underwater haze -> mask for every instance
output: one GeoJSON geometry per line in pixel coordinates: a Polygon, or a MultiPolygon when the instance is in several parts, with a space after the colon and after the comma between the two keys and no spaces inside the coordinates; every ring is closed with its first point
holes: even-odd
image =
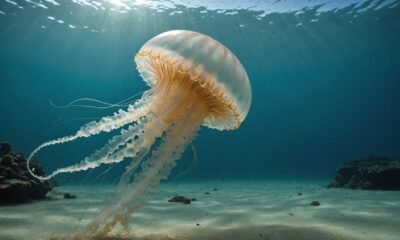
{"type": "Polygon", "coordinates": [[[107,240],[313,240],[320,239],[343,240],[400,240],[400,0],[71,0],[0,0],[0,240],[30,240],[107,240]]]}
{"type": "MultiPolygon", "coordinates": [[[[66,105],[73,100],[85,97],[115,103],[148,89],[135,68],[134,55],[147,40],[164,31],[176,29],[185,29],[204,33],[221,42],[237,56],[247,71],[252,86],[253,96],[251,110],[239,130],[218,132],[203,127],[195,143],[199,160],[197,166],[187,177],[201,178],[230,176],[267,177],[330,178],[340,162],[375,155],[400,156],[400,150],[400,10],[399,1],[392,0],[312,1],[125,1],[94,1],[86,0],[62,1],[52,0],[23,1],[1,0],[0,5],[0,78],[1,138],[13,144],[13,148],[27,154],[42,142],[73,133],[91,119],[108,115],[120,108],[100,110],[74,107],[63,109],[56,108],[50,102],[58,106],[66,105]]],[[[37,156],[47,172],[79,161],[103,143],[108,136],[48,148],[37,156]]],[[[181,161],[183,166],[191,164],[192,154],[189,149],[181,161]]]]}

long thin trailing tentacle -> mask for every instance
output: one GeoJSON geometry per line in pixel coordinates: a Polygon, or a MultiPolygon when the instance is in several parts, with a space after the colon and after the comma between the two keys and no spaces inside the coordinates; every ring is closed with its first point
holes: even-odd
{"type": "MultiPolygon", "coordinates": [[[[97,109],[107,109],[115,107],[126,107],[136,101],[137,96],[138,96],[144,93],[146,91],[142,91],[130,97],[118,102],[113,104],[111,103],[106,102],[91,98],[83,98],[77,99],[71,102],[64,106],[54,104],[52,100],[49,100],[50,104],[54,107],[59,109],[64,110],[67,108],[74,107],[79,107],[97,109]],[[106,106],[98,106],[85,104],[74,104],[83,101],[95,102],[97,103],[105,105],[106,106]]],[[[61,113],[57,119],[52,122],[58,122],[61,118],[64,112],[65,111],[61,111],[61,113]]]]}
{"type": "Polygon", "coordinates": [[[53,107],[57,108],[62,109],[73,107],[82,107],[87,108],[102,109],[106,109],[114,107],[121,107],[128,106],[133,99],[142,94],[144,92],[140,92],[130,97],[116,103],[110,103],[103,101],[91,98],[80,98],[72,101],[66,105],[63,106],[54,104],[52,100],[48,100],[53,107]],[[77,104],[81,102],[93,102],[99,104],[104,106],[98,106],[83,104],[77,104]]]}
{"type": "MultiPolygon", "coordinates": [[[[103,104],[106,106],[96,106],[92,105],[78,104],[70,104],[63,106],[61,106],[57,105],[50,100],[49,101],[50,105],[56,108],[63,109],[74,107],[84,108],[99,109],[107,109],[115,107],[125,107],[130,105],[128,104],[103,104]]],[[[93,101],[97,102],[98,101],[94,99],[91,101],[93,101]]]]}
{"type": "Polygon", "coordinates": [[[193,142],[191,143],[191,147],[193,154],[192,162],[190,166],[175,176],[167,178],[170,180],[176,179],[179,178],[193,170],[197,165],[198,161],[198,157],[196,148],[193,142]]]}

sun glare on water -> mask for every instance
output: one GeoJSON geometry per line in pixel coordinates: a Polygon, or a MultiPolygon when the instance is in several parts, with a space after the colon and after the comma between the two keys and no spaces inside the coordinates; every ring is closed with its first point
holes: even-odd
{"type": "Polygon", "coordinates": [[[126,0],[110,0],[109,2],[114,5],[121,7],[129,7],[130,4],[139,5],[145,4],[146,2],[146,0],[136,0],[132,1],[126,0]]]}

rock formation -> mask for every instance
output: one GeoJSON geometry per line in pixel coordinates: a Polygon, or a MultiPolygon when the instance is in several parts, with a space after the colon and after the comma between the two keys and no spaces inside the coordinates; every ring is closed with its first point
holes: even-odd
{"type": "MultiPolygon", "coordinates": [[[[45,198],[47,192],[51,190],[53,186],[52,182],[48,181],[41,181],[31,176],[26,167],[26,160],[23,154],[12,152],[11,145],[4,142],[0,144],[0,203],[16,203],[23,202],[34,199],[41,199],[45,198]]],[[[37,162],[33,161],[30,167],[38,176],[43,176],[44,172],[37,162]]]]}
{"type": "Polygon", "coordinates": [[[183,196],[177,195],[168,200],[168,202],[177,202],[185,204],[191,204],[192,201],[196,201],[196,199],[194,198],[190,199],[183,196]]]}
{"type": "Polygon", "coordinates": [[[371,156],[370,158],[347,162],[343,164],[338,168],[333,182],[328,185],[328,187],[335,188],[366,189],[364,190],[400,190],[400,158],[380,157],[371,156]]]}

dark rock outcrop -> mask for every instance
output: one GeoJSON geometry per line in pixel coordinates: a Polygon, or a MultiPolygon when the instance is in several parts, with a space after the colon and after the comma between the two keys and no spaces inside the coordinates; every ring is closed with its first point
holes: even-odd
{"type": "Polygon", "coordinates": [[[76,197],[77,196],[70,194],[72,193],[64,193],[63,195],[64,199],[75,199],[76,197]]]}
{"type": "MultiPolygon", "coordinates": [[[[41,199],[45,198],[47,192],[52,189],[52,182],[48,181],[41,181],[33,177],[27,170],[25,157],[20,153],[15,153],[11,151],[11,145],[3,142],[4,143],[0,143],[0,203],[15,203],[27,201],[33,199],[41,199]]],[[[44,172],[37,162],[33,161],[32,160],[30,168],[34,171],[34,173],[40,176],[44,176],[44,172]]]]}
{"type": "Polygon", "coordinates": [[[168,202],[179,202],[185,204],[191,204],[192,201],[196,201],[196,199],[194,198],[190,199],[183,196],[177,195],[168,200],[168,202]]]}
{"type": "Polygon", "coordinates": [[[311,201],[310,205],[313,206],[320,206],[320,202],[315,200],[313,201],[311,201]]]}
{"type": "Polygon", "coordinates": [[[370,158],[347,162],[342,165],[337,169],[334,181],[328,185],[328,188],[347,188],[354,189],[377,190],[400,190],[400,158],[378,157],[371,156],[370,158]]]}

